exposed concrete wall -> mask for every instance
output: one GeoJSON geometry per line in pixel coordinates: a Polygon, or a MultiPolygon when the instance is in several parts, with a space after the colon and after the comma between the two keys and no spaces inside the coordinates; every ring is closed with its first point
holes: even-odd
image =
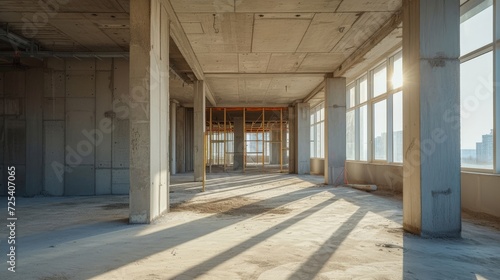
{"type": "Polygon", "coordinates": [[[295,131],[296,139],[294,142],[295,146],[296,166],[296,170],[297,174],[310,174],[310,133],[310,129],[311,125],[310,120],[310,103],[298,103],[296,106],[295,118],[296,122],[296,133],[295,131]]]}
{"type": "Polygon", "coordinates": [[[176,124],[176,143],[175,147],[176,151],[176,168],[178,173],[182,173],[186,172],[186,148],[187,144],[186,137],[186,108],[182,107],[177,107],[176,124]]]}
{"type": "Polygon", "coordinates": [[[324,164],[325,160],[321,158],[311,158],[310,162],[311,168],[311,174],[318,175],[324,175],[324,164]]]}
{"type": "Polygon", "coordinates": [[[185,145],[185,159],[186,161],[185,166],[186,172],[190,172],[194,171],[194,112],[192,108],[187,108],[186,111],[186,116],[185,145]]]}
{"type": "MultiPolygon", "coordinates": [[[[128,96],[128,61],[123,59],[82,59],[51,59],[44,60],[43,67],[16,72],[1,73],[2,80],[6,78],[10,81],[3,84],[1,92],[9,92],[4,97],[0,97],[1,108],[0,113],[0,137],[2,159],[5,166],[16,165],[17,172],[18,194],[31,196],[41,194],[60,196],[60,195],[129,194],[129,159],[128,106],[120,100],[128,96]]],[[[0,187],[2,193],[6,189],[5,184],[0,187]]]]}
{"type": "MultiPolygon", "coordinates": [[[[495,216],[500,218],[500,205],[497,198],[500,196],[500,176],[496,174],[487,174],[467,172],[461,172],[461,193],[462,191],[461,201],[462,209],[464,209],[479,213],[483,213],[495,216]]],[[[398,193],[402,193],[403,189],[403,167],[400,165],[388,165],[372,163],[354,162],[347,161],[346,166],[348,183],[371,184],[376,184],[381,189],[398,193]]]]}

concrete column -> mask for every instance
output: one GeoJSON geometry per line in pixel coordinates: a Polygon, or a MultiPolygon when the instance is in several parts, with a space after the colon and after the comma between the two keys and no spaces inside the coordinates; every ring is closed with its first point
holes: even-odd
{"type": "Polygon", "coordinates": [[[137,0],[130,3],[130,88],[130,97],[129,101],[130,117],[130,223],[149,223],[163,213],[168,210],[168,135],[169,117],[168,113],[169,89],[168,77],[169,73],[169,20],[166,12],[159,0],[137,0]]]}
{"type": "Polygon", "coordinates": [[[324,170],[325,184],[332,185],[340,185],[344,183],[343,179],[346,157],[346,78],[326,78],[325,95],[325,120],[324,124],[325,128],[324,142],[325,148],[325,155],[324,170]]]}
{"type": "Polygon", "coordinates": [[[243,118],[241,117],[237,117],[235,118],[234,119],[234,152],[233,169],[236,170],[243,170],[244,166],[244,148],[245,144],[244,139],[245,136],[244,131],[244,127],[243,118]]]}
{"type": "Polygon", "coordinates": [[[177,115],[177,111],[178,101],[174,100],[171,100],[170,105],[170,159],[170,174],[175,176],[177,167],[176,162],[177,157],[176,154],[176,125],[177,121],[176,119],[177,115]]]}
{"type": "Polygon", "coordinates": [[[288,110],[288,121],[289,133],[288,137],[289,139],[289,173],[291,174],[295,174],[297,169],[296,168],[296,162],[295,158],[296,150],[295,144],[297,136],[296,133],[295,107],[289,107],[288,110]]]}
{"type": "Polygon", "coordinates": [[[461,200],[460,143],[459,111],[452,108],[460,108],[460,60],[460,38],[460,1],[406,0],[403,3],[403,41],[404,95],[403,99],[404,147],[403,206],[403,226],[406,231],[424,236],[437,237],[459,237],[461,232],[461,200]]]}
{"type": "Polygon", "coordinates": [[[310,133],[311,124],[310,121],[310,103],[298,103],[296,106],[296,128],[297,126],[296,135],[296,141],[294,141],[296,149],[296,171],[298,175],[306,174],[310,174],[310,140],[311,142],[310,133]]]}
{"type": "Polygon", "coordinates": [[[281,149],[279,141],[280,141],[280,133],[279,129],[278,131],[273,130],[271,133],[271,142],[272,142],[270,146],[271,146],[270,151],[270,164],[279,164],[280,162],[280,149],[281,149]]]}
{"type": "Polygon", "coordinates": [[[205,153],[205,147],[204,142],[206,126],[206,107],[205,102],[206,98],[205,93],[205,81],[196,81],[194,85],[194,182],[203,182],[205,171],[204,173],[205,165],[204,159],[205,153]]]}
{"type": "Polygon", "coordinates": [[[175,156],[176,154],[176,164],[177,168],[176,169],[178,173],[186,173],[186,137],[186,108],[182,107],[177,107],[176,126],[176,134],[175,132],[176,138],[176,143],[175,147],[176,151],[175,156]]]}

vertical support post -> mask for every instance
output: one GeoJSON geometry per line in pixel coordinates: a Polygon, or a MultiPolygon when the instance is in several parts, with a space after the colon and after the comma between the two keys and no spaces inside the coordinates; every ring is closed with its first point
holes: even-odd
{"type": "Polygon", "coordinates": [[[265,108],[263,108],[262,111],[262,164],[263,170],[265,167],[265,141],[265,108]]]}
{"type": "Polygon", "coordinates": [[[459,119],[460,112],[448,108],[460,107],[460,1],[408,0],[403,0],[403,69],[405,79],[403,101],[404,142],[403,207],[403,227],[407,231],[424,236],[437,237],[459,237],[461,232],[461,210],[460,127],[449,123],[449,119],[459,119]]]}
{"type": "Polygon", "coordinates": [[[324,139],[325,145],[325,171],[324,169],[325,184],[336,186],[344,183],[344,178],[346,155],[346,78],[326,78],[325,95],[325,123],[324,121],[325,131],[324,139]]]}
{"type": "MultiPolygon", "coordinates": [[[[295,108],[296,107],[289,107],[288,110],[289,115],[288,119],[288,123],[289,131],[288,130],[289,138],[289,173],[291,174],[295,174],[296,172],[296,153],[295,144],[297,140],[296,129],[295,108]]],[[[310,142],[310,138],[307,143],[309,144],[310,142]]]]}
{"type": "MultiPolygon", "coordinates": [[[[210,120],[208,138],[207,143],[209,146],[209,155],[208,159],[209,169],[209,173],[212,173],[212,166],[213,158],[212,160],[213,153],[212,149],[213,149],[212,145],[213,129],[213,124],[212,119],[213,121],[213,115],[212,108],[210,108],[209,111],[209,116],[210,120]]],[[[218,146],[218,141],[217,144],[218,146]]]]}
{"type": "Polygon", "coordinates": [[[282,173],[283,169],[283,110],[284,109],[280,108],[280,173],[282,173]]]}
{"type": "Polygon", "coordinates": [[[226,121],[227,121],[226,116],[226,108],[224,108],[224,129],[223,127],[224,135],[224,172],[226,172],[226,165],[227,147],[227,138],[226,121]]]}
{"type": "Polygon", "coordinates": [[[129,223],[149,223],[163,213],[168,210],[168,192],[169,137],[168,133],[169,127],[169,72],[168,68],[169,54],[169,17],[160,0],[139,0],[130,2],[130,80],[130,89],[131,97],[129,102],[130,110],[130,210],[129,223]]]}
{"type": "Polygon", "coordinates": [[[205,116],[206,118],[205,95],[205,81],[196,81],[194,84],[194,181],[199,182],[203,182],[204,178],[204,169],[206,168],[204,160],[205,154],[205,144],[204,144],[206,125],[205,116]]]}
{"type": "Polygon", "coordinates": [[[244,174],[246,170],[246,110],[247,109],[243,108],[243,170],[244,174]]]}
{"type": "Polygon", "coordinates": [[[176,134],[177,130],[176,126],[177,122],[177,111],[178,101],[174,100],[171,100],[170,107],[170,158],[170,172],[171,176],[176,174],[177,166],[176,161],[177,157],[176,152],[176,141],[177,137],[176,134]]]}
{"type": "MultiPolygon", "coordinates": [[[[296,118],[296,124],[297,130],[295,134],[297,138],[295,142],[297,162],[297,174],[301,175],[310,173],[310,158],[311,160],[310,143],[311,139],[310,132],[311,125],[310,120],[311,116],[310,111],[310,103],[298,103],[296,109],[297,109],[296,118]]],[[[345,138],[345,132],[344,134],[344,140],[345,138]]]]}
{"type": "Polygon", "coordinates": [[[176,151],[176,158],[177,172],[182,173],[186,172],[186,108],[182,107],[177,107],[176,126],[176,143],[175,147],[176,151]]]}
{"type": "Polygon", "coordinates": [[[494,0],[493,6],[494,8],[494,52],[493,50],[494,58],[494,75],[493,79],[494,83],[494,96],[494,134],[495,168],[496,173],[500,175],[500,0],[494,0]]]}

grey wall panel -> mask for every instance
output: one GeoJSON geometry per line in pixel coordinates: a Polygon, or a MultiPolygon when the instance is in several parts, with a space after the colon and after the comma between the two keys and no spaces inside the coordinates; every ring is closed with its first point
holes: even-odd
{"type": "Polygon", "coordinates": [[[95,69],[95,59],[81,59],[67,58],[69,59],[65,59],[66,72],[67,71],[71,71],[75,70],[79,71],[81,70],[94,71],[95,69]]]}
{"type": "Polygon", "coordinates": [[[129,169],[114,169],[112,172],[112,194],[129,194],[130,184],[130,176],[129,169]]]}
{"type": "Polygon", "coordinates": [[[113,67],[114,71],[113,75],[114,97],[116,99],[124,99],[121,97],[129,97],[129,61],[124,59],[119,59],[115,58],[113,61],[113,67]]]}
{"type": "Polygon", "coordinates": [[[130,151],[130,143],[129,120],[115,120],[114,125],[115,129],[113,135],[113,160],[112,164],[113,168],[128,168],[130,159],[129,155],[130,151]]]}
{"type": "Polygon", "coordinates": [[[113,60],[112,58],[102,58],[104,59],[100,59],[96,60],[96,70],[99,71],[111,71],[113,68],[113,64],[112,66],[113,60]]]}
{"type": "Polygon", "coordinates": [[[4,73],[0,73],[0,97],[3,97],[4,95],[4,73]]]}
{"type": "Polygon", "coordinates": [[[5,72],[4,75],[4,95],[6,96],[19,97],[24,97],[25,95],[25,72],[19,71],[15,71],[11,72],[5,72]]]}
{"type": "Polygon", "coordinates": [[[52,69],[61,71],[65,71],[65,64],[66,60],[64,60],[57,58],[48,58],[44,61],[46,62],[46,66],[48,69],[52,69]]]}
{"type": "Polygon", "coordinates": [[[5,135],[4,158],[4,165],[21,164],[25,164],[26,158],[26,138],[25,121],[21,120],[10,119],[6,119],[4,123],[5,127],[5,135]]]}
{"type": "Polygon", "coordinates": [[[95,84],[95,70],[80,70],[76,71],[66,71],[66,97],[91,97],[95,96],[96,87],[95,84]]]}
{"type": "Polygon", "coordinates": [[[96,195],[102,195],[111,194],[111,169],[96,169],[95,173],[96,185],[96,195]]]}
{"type": "Polygon", "coordinates": [[[112,164],[111,162],[112,158],[112,125],[112,118],[105,113],[112,110],[112,89],[111,78],[112,76],[110,71],[96,71],[96,129],[97,133],[96,150],[96,168],[110,168],[112,164]]]}
{"type": "Polygon", "coordinates": [[[64,131],[65,121],[44,121],[44,164],[43,168],[44,170],[44,192],[50,195],[60,196],[64,194],[64,184],[65,148],[64,131]]]}
{"type": "Polygon", "coordinates": [[[44,73],[42,68],[37,68],[28,70],[26,76],[26,111],[29,112],[26,117],[26,136],[27,140],[26,155],[26,170],[29,175],[26,179],[26,193],[31,196],[39,194],[42,192],[43,180],[43,113],[42,109],[43,99],[43,95],[44,73]]]}
{"type": "Polygon", "coordinates": [[[75,167],[69,167],[71,168],[65,175],[65,195],[95,195],[95,171],[93,165],[80,165],[75,167]]]}
{"type": "Polygon", "coordinates": [[[0,116],[0,165],[2,165],[4,161],[5,157],[4,150],[6,140],[5,133],[4,118],[0,116]]]}
{"type": "Polygon", "coordinates": [[[66,98],[66,109],[65,107],[66,112],[77,111],[85,111],[92,112],[94,115],[95,109],[95,98],[66,98]]]}
{"type": "Polygon", "coordinates": [[[92,133],[95,126],[94,113],[87,111],[71,111],[66,113],[66,165],[74,166],[84,164],[94,165],[95,155],[95,138],[92,133]]]}
{"type": "Polygon", "coordinates": [[[3,116],[4,114],[4,99],[0,97],[0,116],[3,116]]]}
{"type": "Polygon", "coordinates": [[[23,98],[5,98],[4,101],[4,115],[9,116],[14,116],[20,119],[25,119],[25,106],[24,108],[25,99],[23,98]]]}
{"type": "Polygon", "coordinates": [[[47,97],[64,97],[65,95],[65,82],[66,80],[64,71],[58,71],[46,70],[44,77],[45,82],[44,85],[44,96],[47,97]]]}
{"type": "Polygon", "coordinates": [[[46,120],[64,120],[65,118],[65,98],[44,98],[43,101],[43,119],[46,120]]]}
{"type": "Polygon", "coordinates": [[[185,158],[186,168],[186,172],[189,172],[194,170],[194,114],[193,109],[187,109],[186,112],[186,117],[185,144],[186,142],[185,150],[186,154],[185,158]]]}

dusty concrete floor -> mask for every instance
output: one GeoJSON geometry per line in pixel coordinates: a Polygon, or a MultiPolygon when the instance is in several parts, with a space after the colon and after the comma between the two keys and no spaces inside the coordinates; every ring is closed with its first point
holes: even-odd
{"type": "MultiPolygon", "coordinates": [[[[200,194],[200,186],[189,182],[191,175],[174,176],[171,197],[173,211],[151,225],[127,225],[128,196],[76,197],[18,199],[17,273],[8,273],[5,263],[7,248],[5,226],[1,227],[1,258],[0,279],[254,279],[496,279],[500,279],[500,231],[490,226],[493,221],[476,220],[463,222],[463,238],[458,240],[424,239],[404,233],[401,228],[402,206],[399,199],[381,194],[371,194],[346,188],[334,188],[321,186],[322,178],[315,176],[297,176],[276,174],[254,175],[225,174],[221,175],[209,175],[208,191],[200,194]]],[[[0,210],[5,221],[5,202],[0,210]]]]}

